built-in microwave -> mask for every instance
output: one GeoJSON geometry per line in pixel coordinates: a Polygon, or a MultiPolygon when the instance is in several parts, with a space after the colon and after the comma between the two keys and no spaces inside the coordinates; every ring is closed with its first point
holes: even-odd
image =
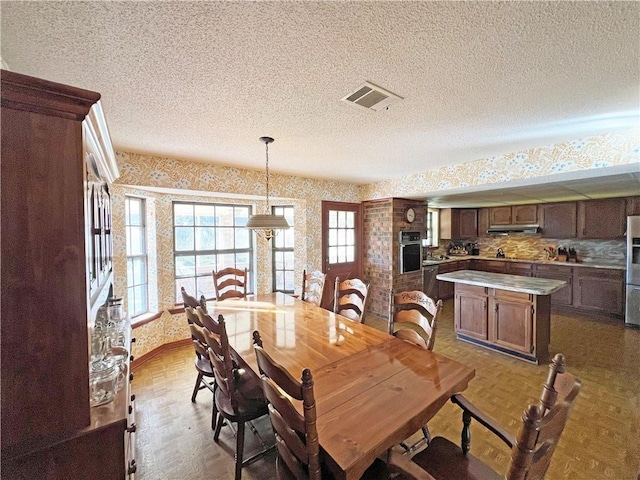
{"type": "Polygon", "coordinates": [[[404,231],[399,233],[399,265],[400,273],[404,274],[421,270],[422,264],[422,259],[421,232],[404,231]]]}

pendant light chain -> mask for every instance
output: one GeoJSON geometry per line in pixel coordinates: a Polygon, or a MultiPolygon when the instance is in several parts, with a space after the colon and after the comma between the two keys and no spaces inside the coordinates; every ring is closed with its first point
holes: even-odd
{"type": "Polygon", "coordinates": [[[269,186],[269,142],[265,142],[266,154],[266,210],[269,215],[270,211],[270,204],[269,195],[270,191],[269,186]]]}

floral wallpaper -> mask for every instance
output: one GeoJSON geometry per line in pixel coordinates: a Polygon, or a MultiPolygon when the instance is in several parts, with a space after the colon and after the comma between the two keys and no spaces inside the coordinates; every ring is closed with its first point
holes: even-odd
{"type": "MultiPolygon", "coordinates": [[[[640,142],[636,130],[625,130],[469,162],[452,167],[445,167],[363,186],[343,182],[314,179],[271,173],[270,180],[272,205],[293,205],[295,212],[295,238],[296,278],[301,278],[303,269],[321,269],[321,201],[326,200],[358,203],[367,200],[415,195],[476,185],[498,185],[506,181],[546,177],[564,173],[636,163],[640,161],[640,142]]],[[[126,292],[126,263],[124,201],[126,195],[147,197],[149,254],[154,257],[150,262],[150,282],[157,288],[151,299],[152,308],[163,313],[161,318],[135,329],[136,343],[133,352],[138,358],[162,345],[189,337],[184,314],[170,315],[167,310],[175,307],[173,271],[172,201],[177,200],[251,204],[256,211],[263,211],[264,172],[141,154],[117,152],[117,160],[121,176],[112,187],[113,202],[115,287],[118,297],[126,292]],[[248,195],[256,196],[257,200],[247,199],[248,195]]],[[[271,259],[269,243],[256,238],[257,292],[271,291],[271,259]]],[[[604,247],[609,252],[619,252],[619,244],[604,247]]],[[[582,248],[597,256],[602,252],[593,252],[593,246],[587,245],[582,248]]],[[[526,249],[539,250],[540,245],[532,244],[526,249]]],[[[483,245],[485,250],[493,250],[497,245],[483,245]]]]}
{"type": "Polygon", "coordinates": [[[363,188],[363,200],[391,197],[400,197],[481,185],[493,185],[500,186],[503,182],[545,177],[584,170],[610,167],[636,163],[640,162],[640,136],[636,129],[628,129],[551,145],[468,162],[454,166],[450,166],[371,184],[363,188]]]}

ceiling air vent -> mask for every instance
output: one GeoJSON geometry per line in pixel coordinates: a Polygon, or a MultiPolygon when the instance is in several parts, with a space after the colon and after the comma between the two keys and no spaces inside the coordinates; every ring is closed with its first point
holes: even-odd
{"type": "Polygon", "coordinates": [[[345,96],[341,100],[348,103],[361,106],[370,110],[379,111],[387,108],[390,104],[402,99],[403,98],[390,92],[369,82],[365,82],[365,83],[352,92],[345,96]]]}

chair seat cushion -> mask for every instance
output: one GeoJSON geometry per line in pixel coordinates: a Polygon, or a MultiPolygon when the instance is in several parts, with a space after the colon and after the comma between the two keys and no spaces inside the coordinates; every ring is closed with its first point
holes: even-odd
{"type": "Polygon", "coordinates": [[[470,454],[464,455],[459,446],[442,437],[434,437],[427,448],[413,456],[412,460],[437,479],[476,480],[503,480],[504,476],[500,475],[476,458],[470,454]]]}

